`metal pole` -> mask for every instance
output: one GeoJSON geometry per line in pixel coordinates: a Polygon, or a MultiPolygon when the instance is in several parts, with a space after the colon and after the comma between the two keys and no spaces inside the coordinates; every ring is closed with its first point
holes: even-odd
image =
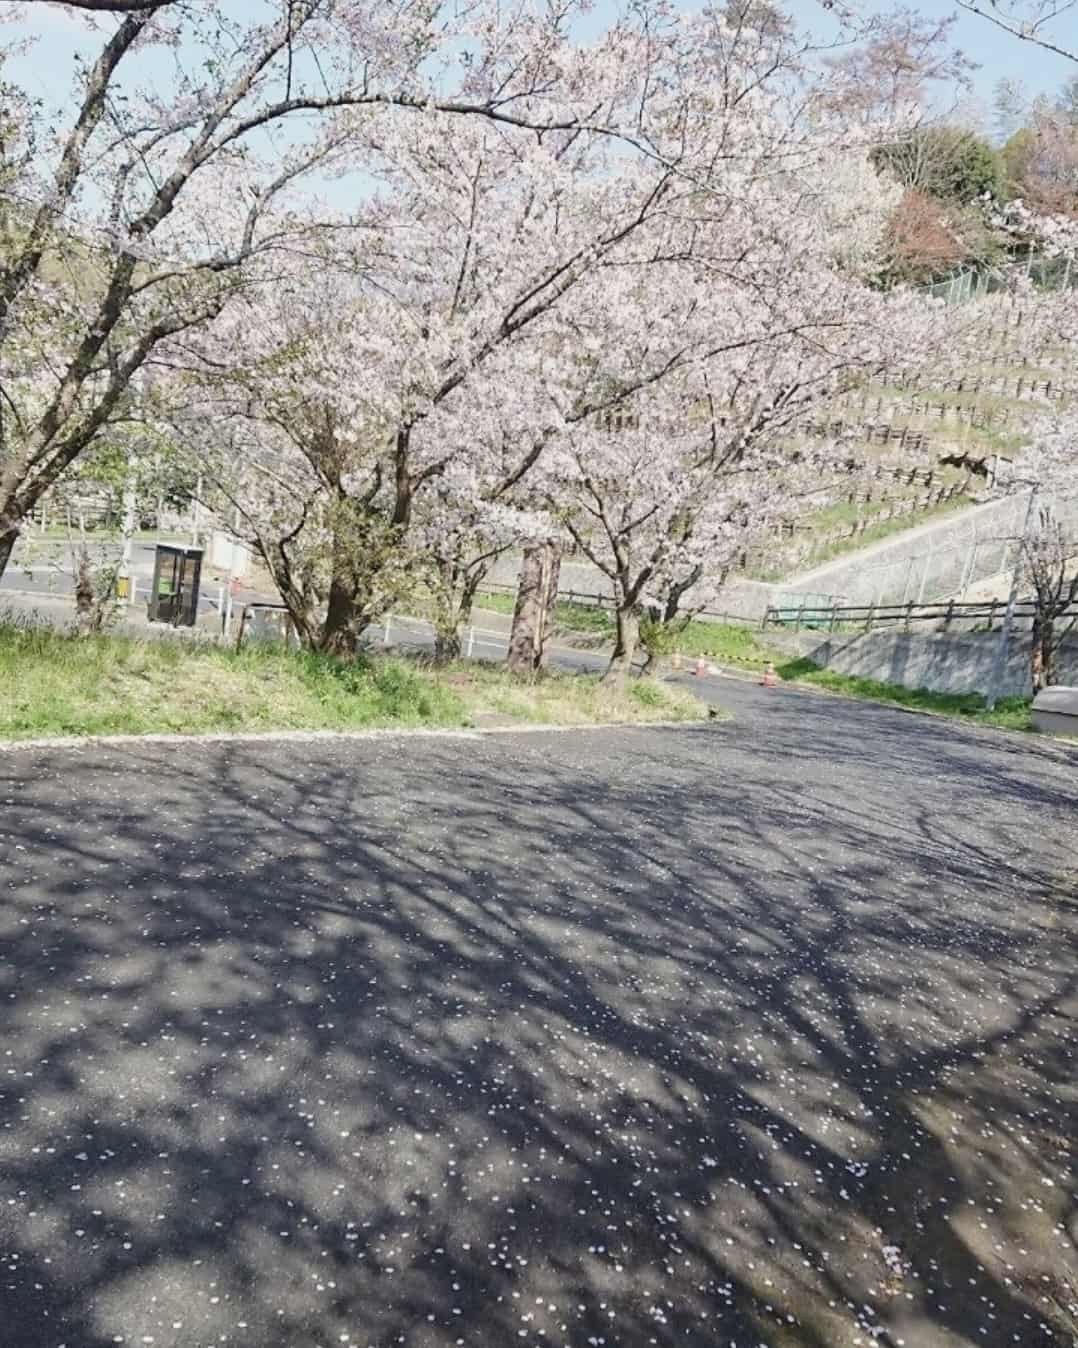
{"type": "Polygon", "coordinates": [[[977,549],[976,526],[974,526],[972,540],[967,552],[960,583],[960,595],[964,596],[966,591],[972,585],[977,549]]]}
{"type": "Polygon", "coordinates": [[[909,596],[911,587],[913,570],[915,558],[911,555],[908,561],[906,575],[903,589],[902,604],[907,604],[909,600],[909,596]]]}
{"type": "Polygon", "coordinates": [[[122,553],[118,575],[127,581],[125,603],[131,604],[131,567],[133,546],[132,537],[135,529],[136,499],[134,469],[132,465],[125,481],[123,497],[122,553]]]}
{"type": "Polygon", "coordinates": [[[1024,557],[1024,547],[1038,494],[1039,484],[1034,484],[1031,491],[1013,570],[1010,591],[992,669],[985,707],[990,711],[995,707],[1002,679],[1014,616],[1024,557]]]}
{"type": "Polygon", "coordinates": [[[197,478],[192,513],[192,546],[197,547],[199,543],[201,515],[201,499],[203,492],[203,479],[200,473],[197,478]]]}
{"type": "Polygon", "coordinates": [[[917,602],[918,607],[923,604],[928,577],[929,565],[933,554],[931,546],[924,556],[922,574],[919,587],[917,602]]]}
{"type": "Polygon", "coordinates": [[[228,577],[227,582],[227,591],[222,608],[222,630],[227,640],[231,630],[235,585],[237,574],[237,550],[239,543],[240,512],[238,506],[235,511],[232,537],[229,541],[230,548],[228,577]]]}

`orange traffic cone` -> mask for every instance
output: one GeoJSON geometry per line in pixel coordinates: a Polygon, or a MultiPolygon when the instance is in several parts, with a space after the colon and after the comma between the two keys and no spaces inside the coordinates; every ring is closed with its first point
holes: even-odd
{"type": "Polygon", "coordinates": [[[761,681],[762,686],[769,688],[774,688],[778,686],[778,679],[773,662],[768,662],[765,672],[761,681]]]}

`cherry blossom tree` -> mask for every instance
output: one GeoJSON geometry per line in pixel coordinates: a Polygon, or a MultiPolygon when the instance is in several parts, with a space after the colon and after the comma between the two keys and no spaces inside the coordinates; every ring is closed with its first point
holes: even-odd
{"type": "Polygon", "coordinates": [[[1005,637],[1009,634],[1014,599],[1028,599],[1033,609],[1030,655],[1030,682],[1033,693],[1057,681],[1059,642],[1076,627],[1074,612],[1078,599],[1078,419],[1070,402],[1054,414],[1033,422],[1027,442],[1016,454],[1007,474],[996,482],[997,494],[1027,496],[1021,531],[1011,541],[1017,554],[1011,596],[1004,625],[1005,637]]]}
{"type": "Polygon", "coordinates": [[[1075,607],[1078,603],[1078,417],[1068,401],[1055,413],[1033,421],[1027,441],[1017,453],[1008,473],[996,481],[996,494],[1027,497],[1021,532],[1011,539],[1016,551],[1016,564],[1004,627],[1004,641],[1009,635],[1015,598],[1023,597],[1031,601],[1033,612],[1030,652],[1030,682],[1033,693],[1057,681],[1060,641],[1076,628],[1075,607]]]}
{"type": "Polygon", "coordinates": [[[828,162],[821,143],[819,161],[790,182],[770,182],[766,192],[748,193],[724,216],[713,240],[703,219],[697,249],[664,272],[601,274],[576,307],[577,348],[592,358],[576,362],[570,384],[551,388],[551,398],[563,408],[563,427],[540,467],[546,510],[560,520],[579,551],[605,575],[615,596],[617,635],[609,677],[624,679],[636,653],[641,617],[672,623],[695,592],[706,595],[750,542],[787,515],[809,493],[818,496],[846,465],[847,446],[822,443],[807,452],[795,430],[799,417],[873,378],[920,368],[953,315],[911,293],[882,294],[870,287],[894,193],[857,163],[828,162]],[[605,388],[612,410],[573,421],[569,410],[586,404],[605,388]],[[611,314],[635,312],[649,316],[610,339],[611,314]],[[650,366],[662,375],[632,387],[633,373],[650,366]]]}
{"type": "MultiPolygon", "coordinates": [[[[1064,374],[1057,378],[1056,393],[1062,396],[1051,411],[1028,417],[1023,429],[1023,443],[1015,450],[1005,472],[994,474],[993,487],[997,497],[1014,496],[1020,503],[1021,530],[1008,540],[1015,548],[1016,560],[998,660],[996,682],[1011,629],[1015,600],[1028,597],[1034,607],[1029,661],[1032,691],[1056,681],[1059,643],[1075,625],[1071,611],[1078,600],[1078,414],[1075,410],[1078,382],[1064,374]]],[[[1028,317],[1023,327],[1029,350],[1072,348],[1078,340],[1078,295],[1073,290],[1025,295],[1028,317]]],[[[1067,250],[1066,236],[1049,220],[1044,231],[1054,249],[1067,250]]],[[[1024,209],[1021,216],[1026,224],[1037,223],[1024,209]]],[[[985,314],[991,314],[991,305],[984,305],[985,314]]]]}
{"type": "Polygon", "coordinates": [[[941,88],[953,102],[956,92],[966,90],[973,64],[953,43],[954,16],[934,17],[900,4],[891,13],[871,19],[861,41],[826,59],[835,77],[825,94],[828,106],[842,115],[865,120],[874,125],[890,125],[912,130],[929,117],[928,108],[941,88]]]}
{"type": "MultiPolygon", "coordinates": [[[[685,17],[642,10],[586,50],[568,41],[569,14],[468,12],[464,55],[424,21],[400,50],[366,10],[323,3],[301,11],[305,26],[259,28],[176,113],[144,100],[110,141],[103,93],[75,160],[96,133],[104,142],[93,171],[111,190],[106,234],[115,253],[77,314],[66,291],[50,306],[12,303],[23,375],[20,448],[4,460],[8,529],[110,420],[123,415],[133,373],[144,363],[184,371],[181,425],[219,499],[237,509],[307,643],[344,654],[399,596],[432,586],[443,604],[445,652],[490,559],[507,545],[580,513],[564,496],[598,416],[650,399],[647,425],[667,428],[682,457],[663,469],[674,481],[690,448],[662,401],[667,383],[679,415],[696,410],[707,370],[731,441],[723,468],[763,478],[771,463],[748,452],[798,407],[896,360],[897,348],[926,353],[903,302],[888,302],[889,355],[879,343],[881,299],[861,285],[891,199],[863,153],[867,129],[828,112],[827,80],[789,24],[750,6],[685,17]],[[362,172],[365,181],[347,218],[295,196],[311,174],[362,172]],[[256,133],[296,115],[317,120],[278,154],[255,153],[256,133]],[[316,88],[310,62],[325,49],[337,52],[332,96],[316,88]]],[[[34,284],[62,236],[51,194],[32,218],[34,284]]],[[[719,530],[721,492],[695,484],[702,501],[694,537],[719,530]]],[[[669,533],[659,566],[674,594],[698,563],[678,572],[669,533]]],[[[169,13],[139,19],[144,40],[165,40],[169,13]]],[[[649,582],[630,582],[626,622],[649,582]]]]}
{"type": "MultiPolygon", "coordinates": [[[[512,534],[513,513],[536,509],[524,482],[554,436],[708,352],[742,342],[695,325],[684,339],[673,329],[612,381],[595,379],[611,345],[656,324],[652,290],[684,285],[689,315],[716,274],[740,267],[746,291],[756,284],[746,255],[757,232],[774,257],[774,184],[826,163],[836,198],[848,199],[841,224],[824,245],[837,259],[858,249],[865,219],[876,209],[881,188],[868,167],[856,181],[844,176],[831,139],[799,126],[786,95],[742,94],[721,109],[709,81],[717,55],[699,48],[701,35],[730,39],[725,21],[710,15],[677,50],[683,93],[633,111],[633,144],[603,128],[532,129],[434,112],[404,123],[387,112],[367,115],[352,142],[378,187],[313,265],[261,287],[246,307],[236,304],[203,347],[202,374],[262,427],[260,471],[247,473],[240,506],[257,520],[256,541],[305,637],[323,649],[348,652],[398,590],[382,579],[415,574],[438,550],[423,546],[423,532],[479,543],[471,563],[442,549],[435,569],[473,591],[479,571],[512,534]],[[444,516],[451,503],[474,527],[450,530],[444,516]],[[606,318],[585,329],[575,315],[589,304],[606,318]],[[260,510],[249,494],[256,479],[272,485],[260,510]],[[234,359],[240,330],[250,358],[234,359]],[[688,272],[681,264],[696,256],[701,268],[688,272]]],[[[744,57],[733,47],[720,54],[744,85],[766,58],[755,41],[744,57]]],[[[802,183],[785,193],[783,210],[812,196],[802,183]]]]}
{"type": "Polygon", "coordinates": [[[726,294],[727,325],[728,349],[708,352],[677,374],[635,396],[628,416],[596,419],[566,432],[546,468],[553,476],[551,502],[576,546],[607,578],[615,597],[617,632],[608,677],[621,682],[632,668],[644,616],[654,648],[661,628],[679,627],[679,617],[714,600],[729,569],[745,550],[804,508],[810,496],[818,506],[832,485],[850,485],[845,463],[848,446],[820,441],[807,451],[794,430],[804,411],[879,373],[897,359],[897,334],[915,335],[914,309],[864,313],[862,298],[844,315],[849,330],[842,333],[839,315],[820,304],[815,313],[768,307],[755,314],[726,294]]]}
{"type": "MultiPolygon", "coordinates": [[[[556,412],[544,389],[581,361],[574,329],[564,321],[579,287],[600,268],[662,267],[668,254],[693,247],[682,216],[699,189],[662,158],[631,161],[610,153],[607,135],[504,133],[478,121],[449,133],[444,120],[432,114],[395,133],[387,117],[370,118],[364,133],[379,161],[382,188],[328,254],[235,307],[197,348],[203,383],[213,387],[210,425],[220,425],[222,406],[261,428],[259,465],[232,494],[257,527],[257,543],[302,632],[320,648],[348,652],[397,592],[397,583],[381,585],[407,554],[422,555],[424,535],[442,526],[447,503],[476,518],[485,537],[480,556],[496,548],[494,518],[509,526],[512,508],[528,508],[512,494],[565,414],[578,420],[603,401],[556,412]],[[261,508],[250,487],[257,481],[272,485],[261,508]],[[240,363],[233,354],[241,331],[249,356],[240,363]]],[[[452,568],[443,546],[441,574],[452,568]]],[[[634,382],[654,376],[644,367],[634,382]]]]}
{"type": "Polygon", "coordinates": [[[1023,581],[1031,591],[1034,609],[1031,642],[1030,670],[1033,694],[1058,681],[1058,654],[1062,639],[1075,629],[1078,620],[1075,611],[1078,606],[1078,520],[1071,501],[1068,518],[1062,518],[1050,507],[1041,508],[1031,529],[1021,540],[1020,564],[1023,581]]]}
{"type": "MultiPolygon", "coordinates": [[[[652,135],[658,120],[676,126],[688,39],[687,27],[643,8],[588,47],[571,39],[577,10],[572,3],[542,10],[482,3],[464,8],[326,0],[274,0],[263,17],[234,18],[226,6],[86,4],[89,54],[58,124],[19,80],[20,38],[4,47],[5,102],[0,171],[5,206],[0,254],[0,349],[5,399],[0,461],[0,572],[33,505],[124,408],[133,376],[148,362],[219,316],[255,275],[264,280],[308,245],[309,235],[339,228],[346,214],[320,201],[317,188],[341,172],[363,175],[372,149],[363,114],[374,109],[405,121],[482,120],[511,132],[530,127],[569,138],[582,126],[615,133],[638,153],[662,154],[652,135]],[[156,54],[172,53],[173,78],[163,82],[156,54]]],[[[33,18],[38,6],[4,6],[2,14],[33,18]]]]}
{"type": "Polygon", "coordinates": [[[1032,111],[1028,124],[1013,136],[1004,150],[1011,196],[1020,197],[1026,206],[1039,214],[1078,217],[1078,124],[1059,109],[1037,106],[1032,111]]]}

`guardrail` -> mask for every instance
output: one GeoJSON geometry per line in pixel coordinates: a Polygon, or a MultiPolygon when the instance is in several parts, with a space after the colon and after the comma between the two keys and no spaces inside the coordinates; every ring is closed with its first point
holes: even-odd
{"type": "MultiPolygon", "coordinates": [[[[610,595],[558,589],[557,601],[577,604],[590,607],[609,608],[612,612],[616,607],[616,600],[610,595]]],[[[496,582],[485,582],[478,588],[478,594],[516,596],[518,592],[518,585],[496,582]]]]}
{"type": "MultiPolygon", "coordinates": [[[[854,629],[869,630],[900,626],[908,630],[915,624],[933,624],[943,631],[958,623],[991,629],[1004,618],[1007,606],[1004,599],[980,602],[949,601],[931,604],[865,605],[822,606],[811,602],[767,608],[762,627],[807,628],[830,631],[854,629]]],[[[1016,621],[1031,620],[1037,609],[1033,601],[1021,601],[1014,606],[1013,616],[1016,621]]],[[[1078,620],[1078,604],[1073,604],[1056,621],[1078,620]]]]}
{"type": "Polygon", "coordinates": [[[264,612],[275,615],[272,634],[287,645],[293,643],[297,640],[287,604],[256,601],[247,603],[243,607],[236,639],[236,651],[241,648],[255,614],[264,612]]]}

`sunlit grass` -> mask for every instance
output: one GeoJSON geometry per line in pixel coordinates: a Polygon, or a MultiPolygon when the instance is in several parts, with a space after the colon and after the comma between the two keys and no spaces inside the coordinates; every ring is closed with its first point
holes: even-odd
{"type": "Polygon", "coordinates": [[[252,642],[239,651],[203,642],[178,639],[143,640],[111,635],[79,638],[30,624],[0,623],[0,738],[283,730],[347,730],[384,727],[461,727],[489,712],[543,725],[693,719],[706,714],[702,704],[681,691],[656,685],[643,692],[636,681],[620,692],[601,684],[595,675],[547,674],[522,680],[501,667],[469,664],[438,671],[419,660],[364,655],[349,661],[252,642]]]}
{"type": "Polygon", "coordinates": [[[782,679],[806,683],[854,698],[889,703],[903,707],[955,717],[986,725],[1015,730],[1031,730],[1030,699],[1011,697],[998,700],[993,711],[988,711],[982,694],[975,692],[960,694],[935,692],[925,689],[909,689],[903,686],[840,673],[819,667],[805,657],[779,665],[777,671],[782,679]]]}

